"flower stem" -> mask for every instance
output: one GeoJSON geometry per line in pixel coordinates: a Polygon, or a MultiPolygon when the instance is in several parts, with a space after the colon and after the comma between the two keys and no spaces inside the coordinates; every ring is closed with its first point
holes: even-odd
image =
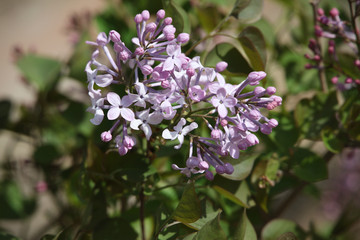
{"type": "Polygon", "coordinates": [[[348,0],[350,11],[351,18],[351,22],[354,33],[356,37],[357,53],[357,54],[360,59],[360,36],[358,30],[356,26],[356,20],[355,22],[356,16],[354,14],[353,6],[351,0],[348,0]]]}

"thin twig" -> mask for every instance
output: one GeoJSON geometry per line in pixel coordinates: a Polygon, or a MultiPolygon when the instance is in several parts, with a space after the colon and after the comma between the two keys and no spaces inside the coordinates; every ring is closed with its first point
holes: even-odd
{"type": "Polygon", "coordinates": [[[360,36],[358,30],[356,26],[356,16],[354,14],[353,8],[351,0],[348,0],[350,11],[351,18],[351,22],[354,33],[356,37],[357,52],[359,59],[360,57],[360,36]]]}
{"type": "Polygon", "coordinates": [[[143,186],[141,186],[140,193],[139,192],[140,206],[140,216],[141,230],[142,240],[143,240],[147,239],[145,237],[145,233],[144,212],[145,208],[144,207],[145,199],[143,186]]]}

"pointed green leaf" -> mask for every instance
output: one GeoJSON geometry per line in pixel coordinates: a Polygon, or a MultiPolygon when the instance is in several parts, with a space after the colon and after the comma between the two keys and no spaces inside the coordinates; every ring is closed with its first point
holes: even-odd
{"type": "Polygon", "coordinates": [[[257,71],[261,71],[265,70],[266,60],[267,60],[266,51],[266,45],[265,40],[262,34],[258,28],[251,26],[246,28],[240,33],[240,34],[238,38],[248,58],[253,69],[257,71]]]}
{"type": "Polygon", "coordinates": [[[213,185],[213,189],[215,190],[222,195],[233,202],[241,206],[246,208],[247,206],[248,208],[248,205],[242,201],[232,193],[225,189],[219,186],[215,185],[214,187],[213,185]]]}
{"type": "Polygon", "coordinates": [[[29,81],[38,91],[45,91],[49,90],[54,87],[58,78],[60,74],[61,67],[61,63],[56,60],[44,57],[37,56],[35,55],[29,54],[24,56],[17,62],[17,66],[18,66],[22,73],[29,81]]]}
{"type": "Polygon", "coordinates": [[[183,32],[190,33],[190,31],[191,31],[189,19],[186,12],[173,0],[163,0],[163,5],[167,15],[172,17],[173,21],[172,24],[176,29],[178,34],[179,33],[183,32]]]}
{"type": "Polygon", "coordinates": [[[184,192],[180,201],[179,204],[175,210],[173,214],[173,218],[178,221],[185,223],[192,223],[196,221],[200,218],[201,214],[200,202],[196,194],[194,185],[195,184],[191,183],[185,187],[184,192]]]}
{"type": "Polygon", "coordinates": [[[234,44],[225,42],[227,43],[221,43],[215,46],[208,54],[205,59],[205,65],[208,66],[215,66],[218,62],[223,61],[227,62],[228,64],[227,70],[231,73],[238,74],[246,74],[246,75],[252,71],[253,70],[249,65],[247,61],[239,51],[234,44]]]}
{"type": "Polygon", "coordinates": [[[327,166],[325,160],[314,153],[306,149],[299,148],[295,150],[294,155],[292,160],[294,164],[293,168],[294,175],[303,180],[309,182],[314,182],[322,180],[327,179],[328,175],[327,166]]]}
{"type": "Polygon", "coordinates": [[[328,150],[334,153],[339,153],[343,147],[343,144],[341,140],[337,135],[333,129],[329,128],[324,128],[321,132],[322,139],[324,144],[328,150]]]}
{"type": "Polygon", "coordinates": [[[283,219],[276,219],[274,220],[273,220],[267,224],[265,226],[262,231],[262,239],[265,240],[276,240],[280,237],[283,236],[282,234],[289,232],[293,233],[298,239],[305,239],[305,234],[304,230],[299,227],[295,222],[289,220],[283,219]]]}
{"type": "Polygon", "coordinates": [[[235,180],[239,181],[244,179],[249,175],[252,170],[254,162],[258,156],[259,155],[251,155],[253,156],[241,157],[237,159],[234,159],[230,157],[222,159],[223,161],[227,163],[227,162],[232,164],[234,168],[234,172],[230,175],[225,174],[221,175],[223,177],[231,180],[235,180]]]}
{"type": "Polygon", "coordinates": [[[251,23],[256,21],[260,19],[262,11],[263,5],[263,0],[252,0],[248,1],[242,0],[238,0],[236,3],[231,15],[238,19],[241,23],[251,23]]]}
{"type": "Polygon", "coordinates": [[[220,225],[220,212],[216,217],[205,224],[198,232],[194,237],[193,240],[225,240],[227,239],[225,234],[223,230],[220,225]]]}
{"type": "Polygon", "coordinates": [[[248,218],[246,214],[246,210],[244,208],[244,211],[240,219],[240,222],[236,232],[235,233],[234,240],[256,240],[257,238],[255,230],[248,218]]]}

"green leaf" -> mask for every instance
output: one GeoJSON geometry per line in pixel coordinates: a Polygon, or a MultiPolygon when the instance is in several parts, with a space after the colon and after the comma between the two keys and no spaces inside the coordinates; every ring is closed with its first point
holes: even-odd
{"type": "Polygon", "coordinates": [[[279,236],[280,237],[276,239],[278,240],[297,240],[299,239],[295,236],[296,235],[290,232],[287,232],[279,236]]]}
{"type": "Polygon", "coordinates": [[[191,183],[185,187],[184,192],[180,201],[177,207],[173,213],[173,219],[185,223],[192,223],[196,221],[200,218],[201,214],[200,202],[196,194],[194,185],[195,184],[191,183]]]}
{"type": "Polygon", "coordinates": [[[127,220],[120,218],[114,218],[110,219],[107,219],[94,228],[93,235],[93,240],[109,240],[118,239],[121,235],[121,239],[131,240],[135,240],[138,239],[138,235],[133,229],[127,220]]]}
{"type": "Polygon", "coordinates": [[[55,85],[60,75],[61,65],[59,61],[52,59],[44,57],[37,56],[35,55],[29,54],[24,56],[17,62],[17,66],[18,66],[22,73],[37,90],[42,92],[52,89],[55,85]]]}
{"type": "Polygon", "coordinates": [[[328,150],[334,153],[339,153],[343,147],[343,144],[339,138],[338,134],[336,134],[334,130],[330,128],[324,128],[321,132],[322,139],[324,144],[328,150]]]}
{"type": "Polygon", "coordinates": [[[222,159],[225,163],[229,163],[233,165],[234,169],[234,172],[230,175],[225,174],[221,175],[223,177],[231,180],[235,180],[239,181],[244,179],[249,175],[252,170],[254,162],[258,156],[259,155],[251,155],[253,156],[242,157],[235,159],[229,157],[222,159]]]}
{"type": "Polygon", "coordinates": [[[195,9],[197,16],[198,19],[202,27],[207,33],[210,33],[217,25],[220,21],[220,16],[217,7],[213,6],[208,6],[204,7],[202,6],[198,6],[200,7],[196,7],[195,9]]]}
{"type": "Polygon", "coordinates": [[[238,0],[235,4],[235,6],[232,12],[231,11],[231,16],[233,16],[238,19],[241,23],[252,23],[260,19],[262,11],[263,5],[263,0],[252,0],[248,1],[244,0],[238,0]]]}
{"type": "Polygon", "coordinates": [[[294,165],[292,168],[294,175],[303,180],[309,182],[315,182],[329,178],[328,177],[327,165],[325,160],[314,153],[306,149],[298,148],[294,150],[293,160],[294,165]]]}
{"type": "Polygon", "coordinates": [[[256,240],[257,238],[257,236],[254,228],[248,218],[246,212],[245,208],[240,218],[240,222],[235,233],[234,240],[256,240]]]}
{"type": "Polygon", "coordinates": [[[259,29],[255,27],[251,26],[246,28],[240,33],[238,39],[242,46],[248,58],[253,69],[257,71],[261,71],[265,70],[266,60],[267,60],[266,51],[266,44],[263,36],[259,29]]]}
{"type": "Polygon", "coordinates": [[[280,237],[285,233],[289,232],[294,234],[298,239],[305,239],[306,235],[304,231],[294,222],[289,220],[283,219],[276,219],[274,220],[273,220],[267,224],[265,226],[262,231],[262,239],[265,240],[276,240],[280,237]]]}
{"type": "Polygon", "coordinates": [[[215,190],[219,193],[226,198],[239,205],[245,208],[249,206],[241,200],[239,198],[229,191],[219,186],[216,185],[212,187],[215,190]]]}
{"type": "Polygon", "coordinates": [[[336,113],[335,108],[337,104],[336,92],[330,92],[329,94],[321,93],[316,94],[312,99],[304,99],[299,102],[296,107],[295,112],[295,116],[296,122],[305,137],[314,140],[319,140],[321,136],[320,134],[322,129],[326,126],[336,128],[337,126],[336,113]]]}
{"type": "Polygon", "coordinates": [[[221,43],[217,45],[216,45],[208,54],[205,59],[205,65],[210,66],[215,66],[218,62],[223,61],[227,62],[228,64],[227,71],[234,74],[241,74],[246,75],[252,71],[253,70],[249,65],[247,61],[239,51],[234,44],[230,43],[221,43]]]}
{"type": "Polygon", "coordinates": [[[175,1],[171,0],[162,0],[163,4],[165,10],[167,15],[172,17],[173,20],[172,24],[176,29],[178,33],[183,32],[190,33],[191,29],[188,15],[187,14],[175,1]]]}
{"type": "Polygon", "coordinates": [[[196,221],[197,222],[186,224],[197,230],[199,230],[208,222],[213,219],[219,214],[221,213],[221,210],[217,210],[206,214],[206,215],[201,216],[201,218],[196,221]]]}
{"type": "Polygon", "coordinates": [[[198,232],[194,237],[193,240],[225,240],[227,239],[225,234],[223,230],[220,225],[220,212],[215,218],[207,222],[198,232]]]}

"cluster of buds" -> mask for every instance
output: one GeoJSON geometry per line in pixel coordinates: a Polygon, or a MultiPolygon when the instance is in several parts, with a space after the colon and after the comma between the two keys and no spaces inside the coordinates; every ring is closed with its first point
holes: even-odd
{"type": "Polygon", "coordinates": [[[189,36],[186,32],[175,36],[175,28],[170,17],[165,18],[165,10],[159,10],[154,21],[150,22],[150,13],[145,9],[141,14],[135,16],[137,36],[131,40],[135,46],[132,52],[122,41],[119,33],[113,30],[109,32],[109,37],[104,33],[100,33],[95,42],[86,42],[97,47],[85,69],[88,81],[88,89],[92,104],[87,110],[95,115],[90,121],[95,125],[100,125],[105,116],[104,111],[108,120],[114,121],[114,125],[109,130],[102,133],[101,138],[105,143],[114,139],[120,155],[124,155],[136,145],[138,131],[142,131],[147,140],[162,138],[164,140],[179,141],[175,148],[180,150],[186,137],[190,139],[189,156],[183,169],[173,163],[172,167],[189,177],[193,174],[204,173],[207,179],[213,179],[213,174],[210,170],[212,166],[218,174],[232,174],[234,170],[232,165],[223,161],[221,157],[228,156],[238,159],[240,151],[259,143],[258,138],[253,133],[260,131],[265,134],[270,134],[272,130],[279,123],[274,119],[269,119],[261,113],[262,108],[270,110],[282,104],[282,98],[275,95],[276,89],[272,87],[265,88],[256,85],[266,76],[266,72],[251,72],[244,81],[236,85],[227,83],[220,73],[226,69],[228,64],[220,61],[215,68],[205,67],[200,63],[200,57],[189,58],[182,53],[181,46],[189,41],[189,36]],[[122,93],[108,92],[103,95],[102,90],[112,84],[125,84],[125,89],[122,93]],[[203,137],[195,134],[198,125],[196,120],[206,123],[210,137],[203,137]],[[253,86],[254,90],[244,91],[246,86],[253,86]],[[102,63],[101,53],[104,57],[108,65],[102,63]]]}
{"type": "MultiPolygon", "coordinates": [[[[355,42],[357,41],[356,34],[352,28],[345,21],[341,20],[339,14],[339,10],[336,8],[331,9],[328,16],[326,16],[324,10],[321,8],[317,8],[316,15],[315,34],[317,38],[324,38],[328,39],[328,43],[327,50],[329,57],[330,65],[335,66],[333,70],[336,70],[337,74],[336,76],[332,77],[331,82],[339,88],[343,90],[348,89],[355,85],[360,85],[360,79],[354,79],[344,72],[341,67],[337,64],[339,61],[336,51],[336,48],[334,39],[342,39],[342,42],[346,43],[357,56],[358,54],[358,50],[355,42]],[[344,83],[340,83],[338,79],[342,76],[345,78],[344,83]]],[[[313,53],[313,55],[305,54],[306,58],[313,62],[305,65],[306,69],[320,68],[325,66],[320,66],[319,62],[323,60],[322,58],[321,49],[318,42],[315,39],[311,39],[308,46],[313,53]]],[[[354,66],[360,70],[360,60],[358,59],[354,61],[354,66]]]]}

